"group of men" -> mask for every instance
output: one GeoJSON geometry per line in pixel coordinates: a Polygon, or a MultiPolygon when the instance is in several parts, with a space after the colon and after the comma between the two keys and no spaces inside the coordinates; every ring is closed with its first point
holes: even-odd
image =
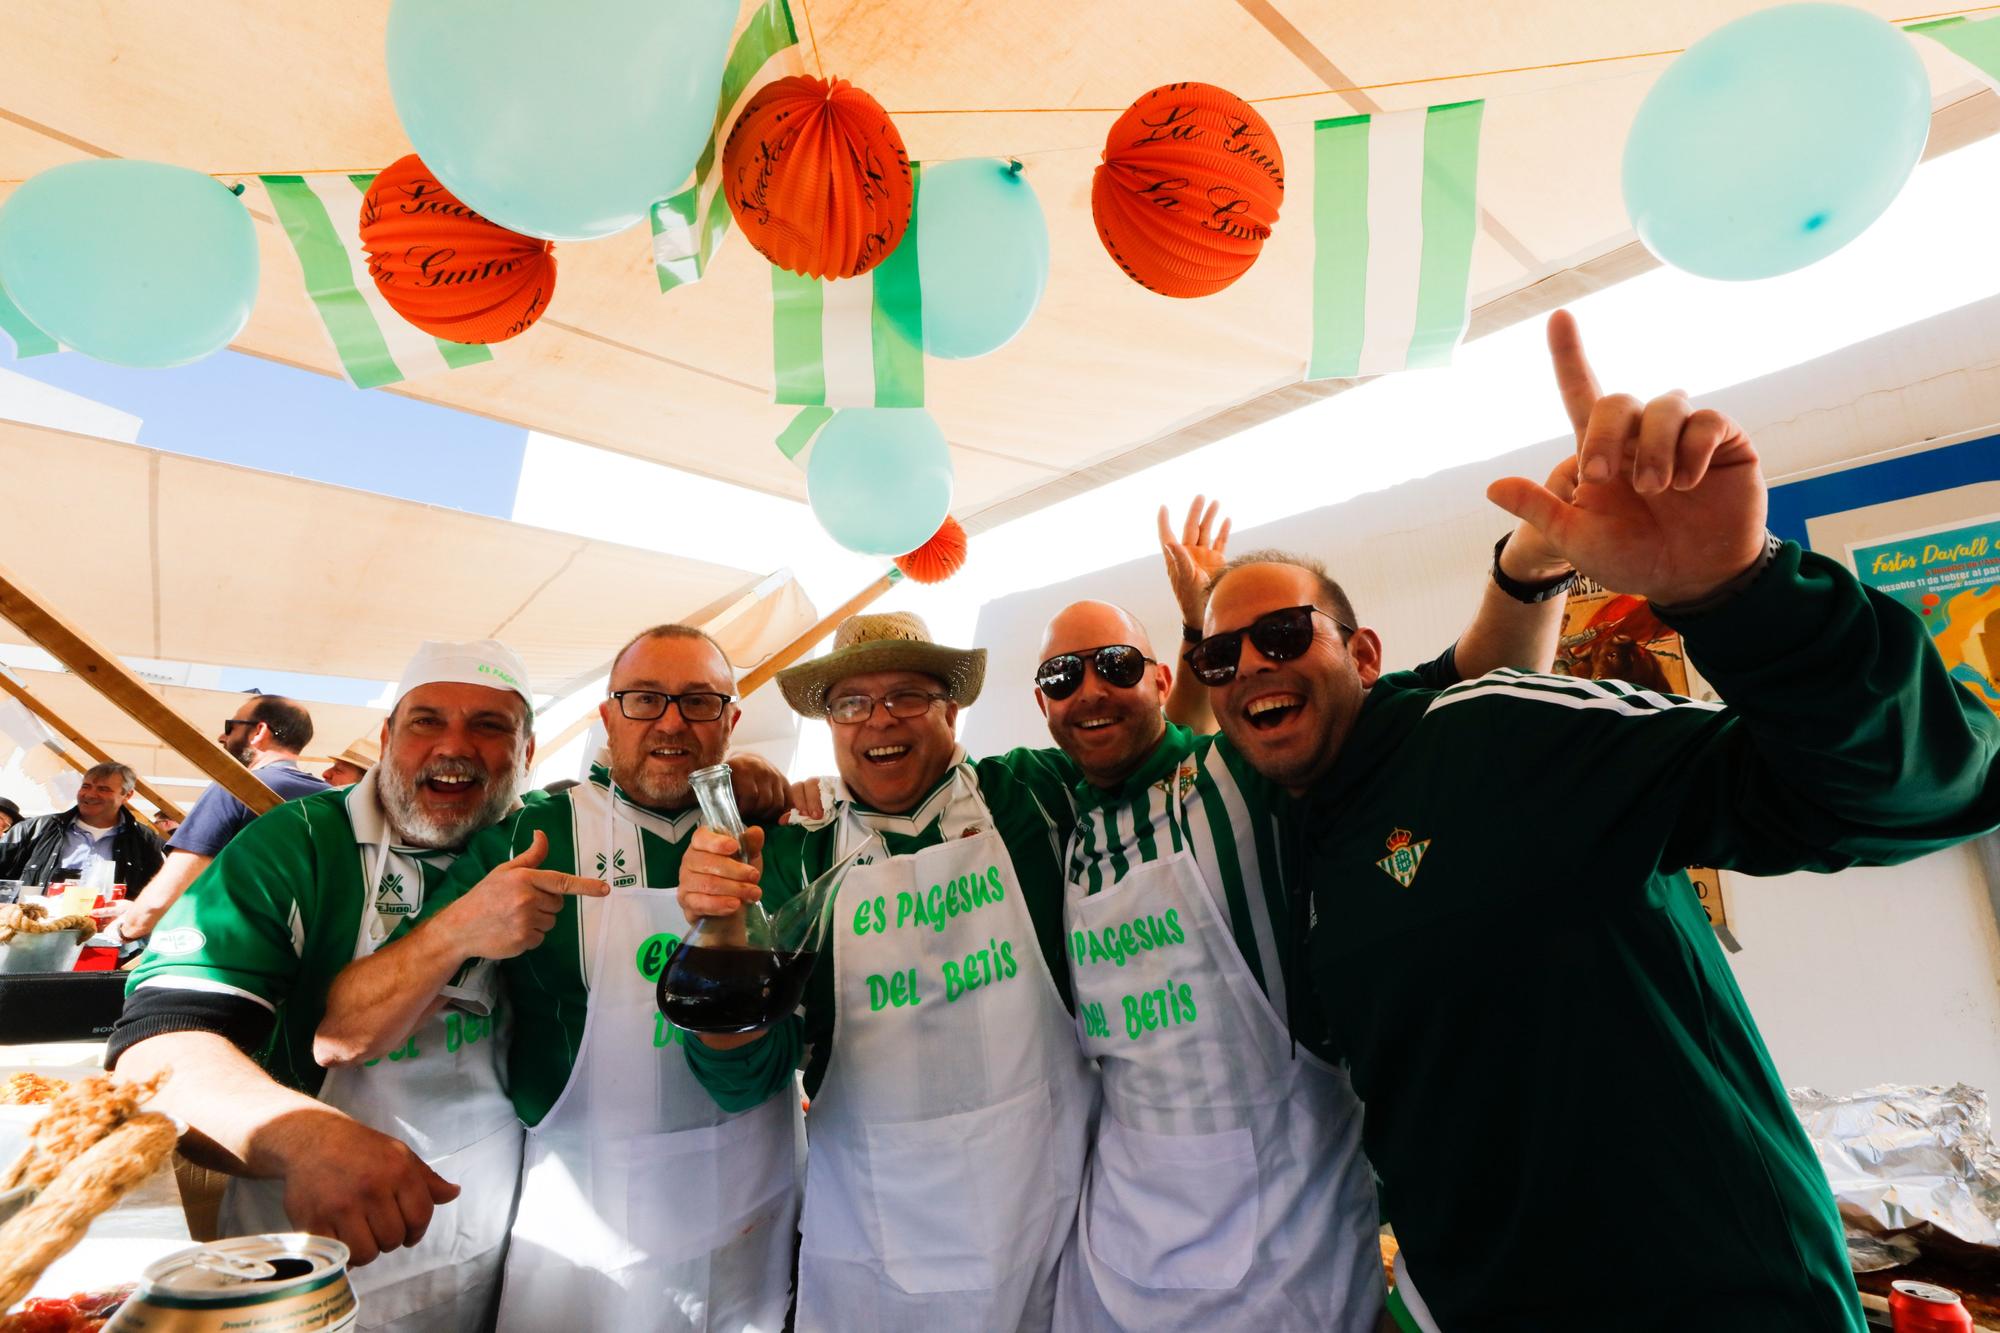
{"type": "Polygon", "coordinates": [[[1647,403],[1599,393],[1565,314],[1550,341],[1578,447],[1545,486],[1508,478],[1488,493],[1523,523],[1501,543],[1473,626],[1415,672],[1383,673],[1381,642],[1316,562],[1272,551],[1228,559],[1212,507],[1162,537],[1186,638],[1171,662],[1119,607],[1083,601],[1049,622],[1033,688],[1055,746],[973,759],[955,742],[956,717],[984,688],[985,652],[937,645],[909,614],[854,616],[827,654],[778,675],[791,707],[831,726],[839,779],[790,787],[768,763],[729,751],[735,675],[718,645],[684,625],[642,630],[615,655],[602,716],[608,746],[584,783],[523,799],[535,700],[518,660],[500,644],[425,645],[399,685],[377,764],[357,786],[293,800],[247,827],[159,923],[110,1051],[121,1075],[174,1069],[163,1098],[190,1126],[186,1150],[232,1172],[226,1225],[329,1233],[353,1249],[363,1328],[1164,1329],[1375,1329],[1385,1307],[1376,1232],[1386,1218],[1401,1242],[1393,1319],[1426,1330],[1618,1328],[1860,1331],[1862,1319],[1830,1193],[1682,870],[1693,863],[1767,874],[1911,857],[2000,825],[1996,719],[1948,678],[1916,620],[1827,560],[1767,537],[1757,455],[1733,423],[1674,394],[1647,403]],[[654,984],[691,922],[784,902],[844,870],[800,1012],[759,1033],[696,1036],[665,1023],[654,984]],[[1652,601],[1725,703],[1542,674],[1575,571],[1652,601]],[[726,760],[751,829],[740,841],[703,826],[689,778],[726,760]],[[1603,1295],[1583,1314],[1564,1275],[1603,1295]]]}

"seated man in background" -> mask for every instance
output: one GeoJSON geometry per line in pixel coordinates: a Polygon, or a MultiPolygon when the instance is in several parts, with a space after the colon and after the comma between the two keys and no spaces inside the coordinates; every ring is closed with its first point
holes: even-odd
{"type": "MultiPolygon", "coordinates": [[[[148,935],[163,915],[236,834],[256,818],[256,813],[219,783],[204,790],[167,843],[164,866],[134,896],[117,922],[117,933],[127,940],[148,935]]],[[[217,743],[284,801],[326,789],[327,783],[299,768],[299,753],[312,741],[313,725],[308,711],[295,701],[276,695],[258,695],[245,702],[224,724],[217,743]]]]}
{"type": "MultiPolygon", "coordinates": [[[[384,759],[358,784],[289,801],[244,828],[166,916],[129,984],[125,1010],[108,1044],[107,1061],[125,1079],[173,1070],[156,1104],[187,1123],[186,1154],[234,1175],[222,1208],[225,1235],[299,1229],[337,1238],[352,1250],[361,1328],[437,1333],[480,1328],[492,1318],[518,1173],[522,1137],[501,1073],[509,1016],[488,969],[433,1002],[389,1059],[326,1073],[313,1060],[313,1038],[334,975],[411,924],[468,839],[512,811],[533,753],[531,694],[521,662],[501,643],[425,643],[406,669],[384,728],[384,759]]],[[[487,956],[502,957],[538,940],[562,894],[604,892],[605,885],[535,868],[532,855],[497,868],[475,914],[459,914],[452,924],[487,956]]]]}
{"type": "Polygon", "coordinates": [[[162,852],[158,835],[125,806],[136,787],[137,775],[126,765],[110,762],[93,765],[82,777],[75,805],[69,810],[16,822],[0,840],[0,877],[39,885],[61,880],[91,880],[135,886],[153,878],[161,868],[162,852]]]}
{"type": "Polygon", "coordinates": [[[23,815],[18,805],[10,799],[0,797],[0,836],[4,836],[14,825],[21,822],[23,815]]]}
{"type": "Polygon", "coordinates": [[[346,787],[358,782],[380,758],[379,743],[373,737],[362,737],[351,743],[323,769],[319,777],[330,787],[346,787]]]}

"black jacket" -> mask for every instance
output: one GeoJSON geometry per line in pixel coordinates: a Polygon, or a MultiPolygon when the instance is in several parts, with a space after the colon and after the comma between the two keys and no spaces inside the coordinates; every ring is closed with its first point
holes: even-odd
{"type": "MultiPolygon", "coordinates": [[[[33,884],[46,884],[59,866],[64,841],[78,814],[75,806],[67,811],[28,819],[12,827],[0,840],[0,879],[14,879],[33,884]]],[[[113,844],[117,882],[124,884],[133,897],[156,875],[165,857],[158,834],[137,820],[129,810],[121,807],[113,844]]]]}

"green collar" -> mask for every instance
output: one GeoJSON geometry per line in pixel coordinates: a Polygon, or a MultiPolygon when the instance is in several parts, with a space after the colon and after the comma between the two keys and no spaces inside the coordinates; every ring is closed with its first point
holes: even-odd
{"type": "Polygon", "coordinates": [[[1190,729],[1168,722],[1163,735],[1149,756],[1115,788],[1101,788],[1080,777],[1072,788],[1079,812],[1128,803],[1134,796],[1174,773],[1182,762],[1198,748],[1199,737],[1190,729]]]}

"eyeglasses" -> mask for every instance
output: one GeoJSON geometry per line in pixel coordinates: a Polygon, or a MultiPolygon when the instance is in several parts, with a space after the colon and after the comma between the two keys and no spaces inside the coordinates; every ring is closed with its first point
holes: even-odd
{"type": "Polygon", "coordinates": [[[948,698],[944,693],[908,689],[894,691],[882,698],[861,694],[842,695],[828,701],[827,714],[829,721],[841,725],[859,725],[872,717],[878,704],[884,706],[892,717],[906,719],[922,716],[935,704],[948,698]]]}
{"type": "Polygon", "coordinates": [[[660,719],[670,704],[678,704],[682,719],[690,723],[717,721],[734,697],[725,693],[702,691],[676,694],[645,690],[613,691],[608,697],[617,703],[621,715],[628,720],[649,721],[660,719]]]}
{"type": "Polygon", "coordinates": [[[1205,637],[1186,651],[1184,658],[1195,677],[1207,686],[1223,686],[1235,679],[1245,635],[1264,657],[1273,661],[1287,661],[1301,656],[1311,645],[1315,636],[1313,614],[1324,615],[1348,635],[1354,633],[1354,627],[1318,607],[1308,605],[1273,611],[1258,617],[1249,626],[1205,637]]]}
{"type": "Polygon", "coordinates": [[[1093,666],[1098,676],[1107,683],[1119,688],[1132,688],[1143,678],[1147,666],[1154,661],[1132,644],[1106,645],[1078,653],[1058,654],[1041,663],[1036,672],[1035,681],[1037,687],[1049,700],[1062,700],[1074,693],[1083,683],[1086,660],[1093,666]]]}

